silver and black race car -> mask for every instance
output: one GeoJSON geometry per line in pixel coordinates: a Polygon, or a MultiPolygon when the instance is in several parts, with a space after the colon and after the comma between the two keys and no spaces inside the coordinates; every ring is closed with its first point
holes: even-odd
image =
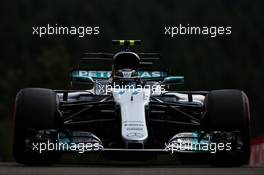
{"type": "Polygon", "coordinates": [[[152,61],[159,59],[159,55],[151,53],[135,53],[130,50],[130,46],[140,44],[140,40],[117,40],[112,41],[123,46],[122,51],[113,54],[105,53],[86,53],[82,60],[88,60],[90,68],[95,61],[111,62],[111,67],[105,66],[105,69],[96,69],[74,68],[70,74],[72,90],[57,90],[38,88],[27,88],[20,90],[16,96],[14,118],[14,140],[13,145],[14,157],[17,162],[25,164],[48,164],[59,160],[62,153],[78,153],[87,155],[94,154],[100,154],[110,158],[121,157],[126,160],[135,159],[153,158],[158,154],[164,154],[168,156],[180,156],[182,160],[191,159],[190,155],[198,155],[198,162],[201,157],[205,157],[208,162],[214,165],[241,165],[248,161],[250,154],[250,115],[248,97],[243,91],[230,89],[206,91],[170,91],[170,86],[184,83],[184,76],[173,76],[166,70],[153,70],[145,67],[151,67],[152,61]]]}

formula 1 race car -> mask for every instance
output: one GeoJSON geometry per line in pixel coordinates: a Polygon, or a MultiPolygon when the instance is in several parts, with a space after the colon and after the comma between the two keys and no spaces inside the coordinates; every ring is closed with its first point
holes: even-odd
{"type": "Polygon", "coordinates": [[[19,91],[16,97],[14,115],[14,141],[13,145],[14,157],[17,162],[25,164],[47,164],[56,162],[64,152],[73,153],[100,154],[110,158],[121,157],[126,160],[135,159],[151,159],[158,154],[164,154],[170,156],[179,156],[183,163],[187,162],[191,155],[198,155],[199,158],[204,156],[213,165],[242,165],[248,161],[250,154],[250,114],[248,98],[243,91],[230,89],[206,91],[169,91],[169,86],[184,83],[184,76],[173,76],[166,70],[143,69],[151,66],[154,61],[159,59],[159,54],[151,53],[135,53],[130,50],[130,46],[140,44],[140,40],[114,40],[113,43],[123,46],[122,51],[115,53],[85,53],[81,60],[93,62],[88,65],[94,67],[96,61],[110,62],[112,66],[101,69],[74,68],[70,74],[72,90],[57,90],[38,88],[26,88],[19,91]]]}

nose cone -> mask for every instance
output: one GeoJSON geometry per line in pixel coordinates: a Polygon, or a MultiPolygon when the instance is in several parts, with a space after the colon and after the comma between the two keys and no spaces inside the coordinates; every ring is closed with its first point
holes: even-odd
{"type": "Polygon", "coordinates": [[[137,89],[133,90],[126,89],[118,91],[113,91],[113,95],[116,102],[120,105],[121,111],[121,121],[122,133],[122,137],[127,146],[131,144],[129,143],[141,143],[143,146],[146,141],[148,137],[148,132],[146,124],[145,113],[145,106],[148,104],[150,95],[150,90],[148,89],[137,89]]]}

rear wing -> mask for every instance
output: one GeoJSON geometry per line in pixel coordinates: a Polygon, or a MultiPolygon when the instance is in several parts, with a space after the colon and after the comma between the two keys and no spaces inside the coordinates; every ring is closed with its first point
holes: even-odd
{"type": "MultiPolygon", "coordinates": [[[[111,53],[102,53],[98,52],[100,53],[83,53],[82,57],[79,59],[82,61],[103,61],[112,63],[114,60],[113,58],[115,54],[111,53]]],[[[160,54],[158,53],[137,53],[140,59],[140,65],[144,66],[149,65],[153,65],[153,62],[159,60],[160,60],[160,54]]]]}

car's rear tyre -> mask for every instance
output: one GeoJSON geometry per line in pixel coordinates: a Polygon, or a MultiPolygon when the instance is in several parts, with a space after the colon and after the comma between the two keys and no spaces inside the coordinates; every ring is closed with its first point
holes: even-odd
{"type": "Polygon", "coordinates": [[[246,94],[242,91],[238,90],[216,90],[209,92],[206,98],[205,103],[207,114],[205,118],[205,122],[208,129],[214,131],[214,130],[219,131],[240,131],[240,138],[243,145],[241,151],[237,152],[219,152],[211,155],[212,159],[212,164],[222,166],[238,166],[247,163],[249,159],[250,155],[250,112],[248,98],[246,94]]]}
{"type": "Polygon", "coordinates": [[[60,154],[54,152],[50,152],[40,153],[33,151],[29,151],[25,149],[25,145],[26,133],[28,129],[58,129],[59,123],[59,117],[57,107],[57,100],[56,93],[50,89],[32,88],[25,88],[18,93],[16,97],[14,113],[14,133],[13,150],[13,154],[15,159],[18,163],[29,164],[48,164],[58,160],[60,158],[60,154]]]}

